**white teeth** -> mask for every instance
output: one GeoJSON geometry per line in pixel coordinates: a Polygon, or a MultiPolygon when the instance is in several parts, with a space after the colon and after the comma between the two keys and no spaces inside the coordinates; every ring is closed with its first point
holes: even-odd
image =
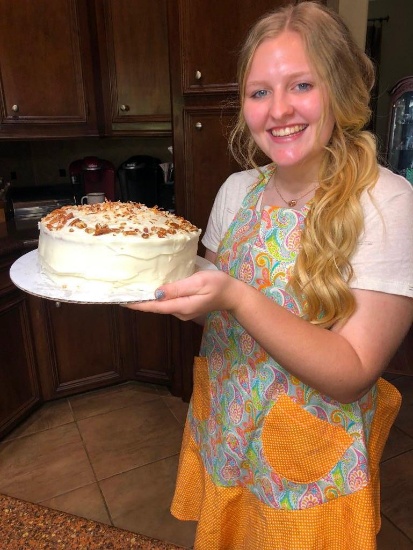
{"type": "Polygon", "coordinates": [[[282,137],[289,136],[298,132],[302,131],[306,126],[307,125],[296,125],[296,126],[284,128],[276,130],[272,130],[271,133],[274,137],[282,137]]]}

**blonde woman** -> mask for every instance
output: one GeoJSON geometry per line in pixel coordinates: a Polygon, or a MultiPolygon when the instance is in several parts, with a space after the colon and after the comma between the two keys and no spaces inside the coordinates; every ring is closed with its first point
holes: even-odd
{"type": "Polygon", "coordinates": [[[411,325],[413,314],[413,190],[408,182],[377,163],[374,136],[363,130],[369,118],[369,95],[374,79],[372,64],[354,42],[339,17],[315,2],[305,2],[270,13],[254,26],[240,55],[239,76],[241,111],[229,144],[237,158],[251,168],[231,176],[218,193],[203,240],[207,258],[216,264],[218,271],[206,271],[157,289],[157,301],[131,306],[140,310],[174,315],[185,320],[206,317],[202,345],[194,367],[194,390],[187,421],[172,512],[178,518],[198,521],[195,548],[201,550],[370,550],[376,548],[376,535],[380,526],[378,482],[378,462],[390,428],[400,406],[400,395],[380,376],[411,325]],[[259,169],[256,160],[263,152],[270,162],[259,169]]]}

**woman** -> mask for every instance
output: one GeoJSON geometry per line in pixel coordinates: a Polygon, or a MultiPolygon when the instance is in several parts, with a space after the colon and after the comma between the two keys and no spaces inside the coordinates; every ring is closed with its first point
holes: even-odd
{"type": "Polygon", "coordinates": [[[235,157],[255,168],[231,176],[218,193],[203,241],[207,258],[219,267],[161,287],[154,302],[133,305],[135,309],[175,315],[182,319],[196,319],[207,313],[200,355],[194,362],[194,390],[187,421],[172,512],[177,518],[198,520],[195,548],[203,550],[373,550],[379,525],[378,463],[387,436],[400,404],[400,394],[380,376],[411,325],[413,316],[412,255],[413,191],[407,181],[377,164],[374,137],[363,129],[369,118],[369,95],[374,79],[372,64],[354,42],[339,16],[312,1],[278,10],[260,20],[251,31],[241,53],[239,69],[241,111],[230,141],[235,157]],[[272,161],[259,170],[254,160],[261,151],[272,161]]]}

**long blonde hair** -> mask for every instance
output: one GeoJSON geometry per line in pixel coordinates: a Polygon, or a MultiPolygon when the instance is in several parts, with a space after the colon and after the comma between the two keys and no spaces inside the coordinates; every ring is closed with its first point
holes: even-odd
{"type": "MultiPolygon", "coordinates": [[[[355,309],[354,298],[348,286],[353,274],[351,259],[364,226],[362,208],[360,201],[361,194],[375,185],[379,171],[377,160],[376,143],[374,136],[363,129],[371,116],[369,105],[370,93],[374,83],[374,69],[370,60],[354,41],[347,27],[336,13],[315,2],[303,2],[294,6],[287,6],[265,16],[252,28],[241,52],[238,71],[241,106],[244,99],[245,83],[256,48],[266,39],[276,37],[285,30],[298,32],[305,45],[308,57],[318,79],[326,89],[328,102],[324,107],[324,120],[330,108],[335,119],[335,124],[331,138],[325,149],[319,172],[319,185],[306,220],[299,251],[289,286],[296,296],[302,299],[305,317],[313,323],[329,328],[338,321],[347,319],[355,309]]],[[[257,167],[257,160],[261,154],[250,133],[240,109],[237,122],[231,133],[229,144],[234,157],[245,167],[257,167]]]]}

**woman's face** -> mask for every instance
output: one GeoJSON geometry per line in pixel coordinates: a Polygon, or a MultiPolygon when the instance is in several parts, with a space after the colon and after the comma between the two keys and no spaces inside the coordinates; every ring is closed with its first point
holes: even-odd
{"type": "Polygon", "coordinates": [[[329,142],[334,126],[333,113],[329,110],[320,133],[319,124],[324,112],[323,104],[328,104],[324,87],[317,82],[316,75],[309,63],[301,37],[298,33],[286,31],[276,38],[266,39],[256,50],[246,82],[243,109],[244,118],[255,141],[261,150],[277,164],[279,170],[298,167],[306,171],[307,176],[316,177],[323,152],[323,147],[329,142]]]}

